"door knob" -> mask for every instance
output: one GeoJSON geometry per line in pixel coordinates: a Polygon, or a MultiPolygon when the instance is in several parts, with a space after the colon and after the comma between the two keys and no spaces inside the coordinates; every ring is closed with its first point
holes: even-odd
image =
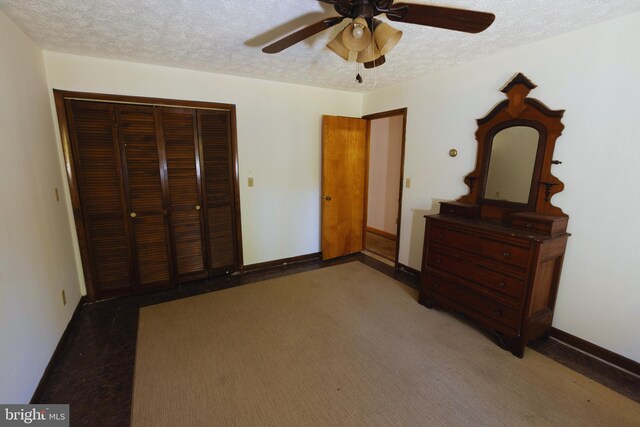
{"type": "Polygon", "coordinates": [[[330,201],[332,199],[330,195],[326,195],[328,196],[323,196],[322,199],[328,201],[330,201]]]}
{"type": "Polygon", "coordinates": [[[134,218],[138,215],[134,212],[131,212],[130,215],[133,219],[134,218]]]}
{"type": "Polygon", "coordinates": [[[201,206],[200,205],[196,205],[195,208],[196,210],[200,210],[201,208],[201,206]]]}

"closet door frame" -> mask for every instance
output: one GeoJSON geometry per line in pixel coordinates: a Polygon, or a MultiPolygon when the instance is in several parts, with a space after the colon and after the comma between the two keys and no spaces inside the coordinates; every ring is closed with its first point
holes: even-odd
{"type": "MultiPolygon", "coordinates": [[[[81,204],[79,177],[74,160],[74,154],[76,150],[72,148],[68,113],[66,107],[67,100],[76,100],[144,105],[158,107],[178,107],[211,110],[223,110],[229,112],[231,124],[231,151],[233,194],[233,211],[235,242],[237,266],[237,271],[242,272],[243,268],[241,220],[237,139],[236,105],[231,104],[159,98],[80,92],[53,89],[54,99],[58,122],[64,160],[64,165],[67,177],[74,220],[85,284],[88,300],[92,302],[103,298],[118,295],[101,295],[92,280],[93,274],[92,261],[86,229],[83,210],[81,204]]],[[[166,170],[161,169],[163,186],[167,185],[166,170]]]]}

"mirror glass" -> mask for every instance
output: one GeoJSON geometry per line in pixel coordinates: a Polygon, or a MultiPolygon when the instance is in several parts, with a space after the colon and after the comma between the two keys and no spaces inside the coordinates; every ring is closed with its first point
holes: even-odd
{"type": "Polygon", "coordinates": [[[518,203],[528,203],[540,135],[537,129],[527,126],[513,126],[502,130],[495,134],[491,146],[491,151],[484,195],[485,199],[495,200],[518,203]]]}

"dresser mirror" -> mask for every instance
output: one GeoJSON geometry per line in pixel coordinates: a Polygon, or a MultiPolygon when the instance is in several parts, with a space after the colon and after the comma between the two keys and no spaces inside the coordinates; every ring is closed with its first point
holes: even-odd
{"type": "Polygon", "coordinates": [[[487,145],[487,163],[484,193],[482,199],[488,202],[495,202],[514,203],[528,205],[534,201],[529,199],[536,195],[534,173],[540,156],[541,134],[534,126],[515,125],[499,129],[493,136],[487,145]]]}
{"type": "Polygon", "coordinates": [[[470,189],[469,193],[457,200],[461,203],[474,206],[481,217],[505,220],[514,212],[534,212],[552,215],[563,215],[562,210],[550,204],[552,196],[564,188],[563,183],[551,174],[552,164],[557,163],[552,159],[556,140],[561,134],[563,127],[561,120],[564,110],[553,111],[538,100],[526,97],[536,86],[520,72],[501,90],[508,98],[496,106],[484,117],[477,120],[478,126],[476,137],[478,144],[478,152],[475,170],[465,177],[465,181],[470,189]]]}

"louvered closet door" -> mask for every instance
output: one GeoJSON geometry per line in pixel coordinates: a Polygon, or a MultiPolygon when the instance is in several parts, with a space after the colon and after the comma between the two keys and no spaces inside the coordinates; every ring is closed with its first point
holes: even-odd
{"type": "Polygon", "coordinates": [[[127,227],[127,220],[121,175],[121,168],[115,121],[115,113],[113,105],[104,103],[67,100],[66,105],[70,130],[70,135],[87,242],[90,259],[93,287],[98,297],[133,286],[132,266],[127,227]]]}
{"type": "Polygon", "coordinates": [[[202,150],[204,193],[206,204],[207,230],[210,268],[213,274],[237,270],[238,264],[236,253],[236,229],[235,219],[233,181],[234,168],[231,149],[231,119],[229,111],[203,110],[198,110],[198,120],[202,150]]]}
{"type": "Polygon", "coordinates": [[[167,172],[169,187],[170,220],[173,250],[178,279],[186,280],[206,277],[206,264],[204,238],[204,224],[200,176],[200,166],[197,137],[196,111],[192,109],[187,109],[163,107],[160,111],[163,137],[166,154],[167,172]]]}
{"type": "Polygon", "coordinates": [[[163,180],[160,172],[164,173],[164,154],[157,142],[155,108],[151,106],[136,106],[120,105],[116,107],[120,140],[122,147],[123,167],[131,233],[139,286],[147,288],[165,286],[171,283],[171,271],[167,216],[165,210],[163,180]]]}

